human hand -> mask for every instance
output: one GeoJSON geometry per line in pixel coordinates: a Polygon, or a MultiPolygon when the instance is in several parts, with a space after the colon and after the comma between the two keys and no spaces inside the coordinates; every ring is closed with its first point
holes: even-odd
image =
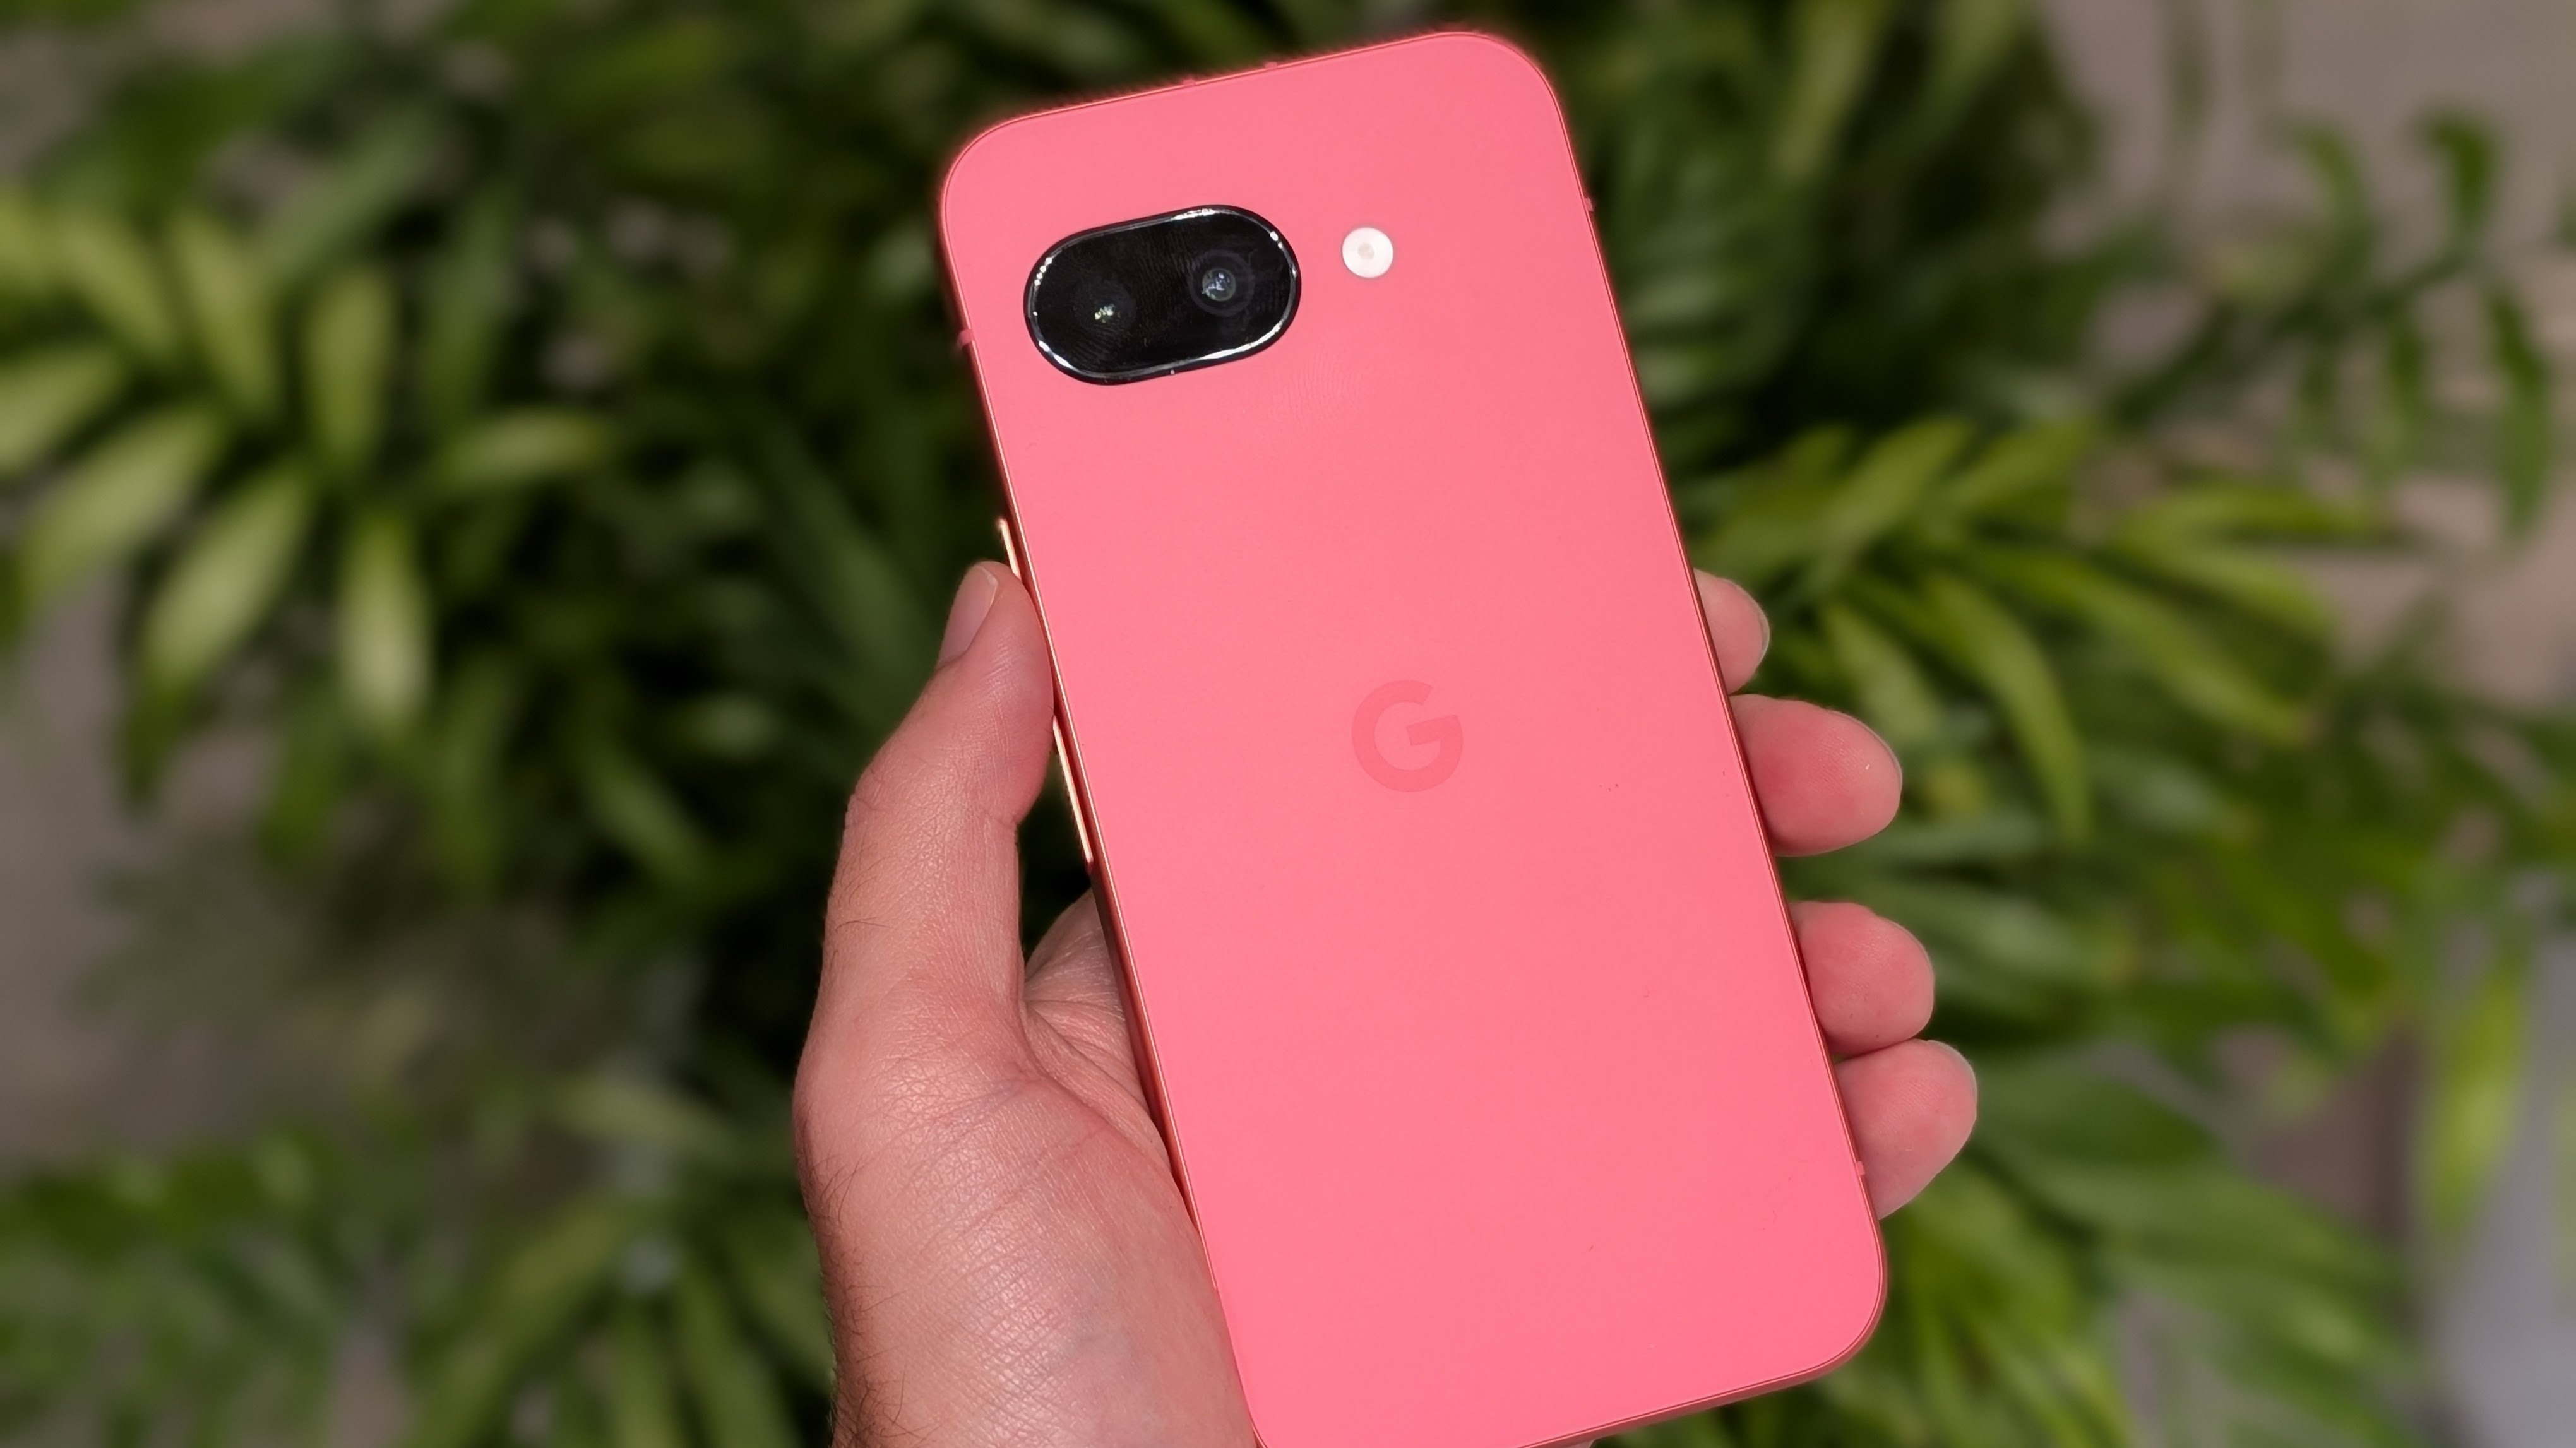
{"type": "MultiPolygon", "coordinates": [[[[947,624],[937,673],[855,788],[827,913],[823,979],[794,1094],[800,1172],[822,1259],[839,1363],[838,1445],[1248,1445],[1254,1442],[1211,1281],[1139,1080],[1113,957],[1089,897],[1065,911],[1025,962],[1020,947],[1017,831],[1049,769],[1053,684],[1034,606],[1011,574],[989,562],[968,573],[947,624]]],[[[1914,1038],[1930,1017],[1934,981],[1926,952],[1905,930],[1854,904],[1800,904],[1793,913],[1810,987],[1874,1206],[1884,1216],[1917,1193],[1963,1145],[1975,1113],[1975,1078],[1955,1050],[1914,1038]]],[[[1884,744],[1856,720],[1808,704],[1740,695],[1734,717],[1769,834],[1784,855],[1835,850],[1877,833],[1897,810],[1900,770],[1884,744]]],[[[1729,687],[1749,677],[1767,645],[1767,624],[1744,590],[1702,574],[1699,590],[1729,687]]]]}

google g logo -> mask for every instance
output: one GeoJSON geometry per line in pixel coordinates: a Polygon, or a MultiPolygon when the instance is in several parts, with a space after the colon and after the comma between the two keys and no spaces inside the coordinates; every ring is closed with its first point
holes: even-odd
{"type": "Polygon", "coordinates": [[[1363,699],[1353,717],[1351,731],[1353,751],[1362,769],[1378,784],[1395,791],[1418,792],[1438,787],[1456,771],[1464,745],[1461,720],[1453,714],[1415,721],[1405,726],[1404,737],[1411,745],[1432,750],[1428,758],[1415,757],[1415,762],[1402,765],[1386,756],[1379,739],[1380,724],[1397,706],[1425,704],[1432,691],[1429,685],[1415,680],[1396,680],[1380,686],[1363,699]]]}

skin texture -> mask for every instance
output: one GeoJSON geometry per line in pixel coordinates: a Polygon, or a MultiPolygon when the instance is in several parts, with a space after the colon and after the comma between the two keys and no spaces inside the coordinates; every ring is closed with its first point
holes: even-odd
{"type": "MultiPolygon", "coordinates": [[[[1017,833],[1050,768],[1052,681],[1033,605],[1005,569],[982,563],[961,584],[933,680],[855,787],[827,912],[824,973],[794,1099],[800,1169],[821,1252],[840,1369],[836,1443],[1070,1448],[1253,1444],[1214,1292],[1138,1080],[1113,959],[1089,898],[1068,909],[1026,960],[1019,949],[1017,833]]],[[[1934,998],[1930,960],[1909,933],[1855,904],[1806,904],[1794,913],[1809,983],[1877,1211],[1892,1213],[1958,1152],[1975,1118],[1975,1077],[1955,1050],[1918,1039],[1934,998]]],[[[1869,837],[1894,817],[1902,780],[1893,754],[1859,721],[1803,703],[1739,695],[1735,714],[1768,830],[1784,855],[1832,850],[1869,837]]],[[[1759,606],[1736,585],[1704,575],[1697,582],[1729,687],[1749,679],[1769,640],[1759,606]]]]}

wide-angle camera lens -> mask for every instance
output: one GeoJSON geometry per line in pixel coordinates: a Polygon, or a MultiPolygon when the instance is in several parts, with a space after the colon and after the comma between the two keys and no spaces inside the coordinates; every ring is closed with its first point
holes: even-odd
{"type": "Polygon", "coordinates": [[[1070,319],[1095,339],[1108,340],[1136,325],[1136,296],[1110,276],[1084,276],[1075,287],[1070,319]]]}
{"type": "Polygon", "coordinates": [[[1133,298],[1126,288],[1115,281],[1104,277],[1093,280],[1078,311],[1079,318],[1093,331],[1102,337],[1115,337],[1134,324],[1136,309],[1133,298]]]}
{"type": "Polygon", "coordinates": [[[1193,300],[1204,309],[1218,316],[1233,315],[1249,303],[1252,284],[1249,268],[1242,258],[1230,252],[1219,251],[1206,254],[1193,261],[1188,269],[1193,300]]]}

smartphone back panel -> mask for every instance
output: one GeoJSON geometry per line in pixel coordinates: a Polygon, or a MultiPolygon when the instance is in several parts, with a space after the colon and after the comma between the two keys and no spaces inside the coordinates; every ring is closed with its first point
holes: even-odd
{"type": "Polygon", "coordinates": [[[1538,69],[1499,41],[1452,33],[1029,117],[987,131],[960,156],[943,194],[943,234],[1004,473],[1020,556],[1054,651],[1069,747],[1181,1180],[1199,1224],[1253,1414],[1268,1448],[1503,1448],[1565,1441],[1813,1375],[1859,1346],[1882,1299],[1881,1255],[1558,110],[1538,69]],[[1276,224],[1301,263],[1303,300],[1279,341],[1242,361],[1120,386],[1077,381],[1040,356],[1022,313],[1033,264],[1059,239],[1106,224],[1204,205],[1238,206],[1276,224]],[[1386,232],[1396,260],[1373,280],[1344,266],[1341,239],[1360,225],[1386,232]]]}

